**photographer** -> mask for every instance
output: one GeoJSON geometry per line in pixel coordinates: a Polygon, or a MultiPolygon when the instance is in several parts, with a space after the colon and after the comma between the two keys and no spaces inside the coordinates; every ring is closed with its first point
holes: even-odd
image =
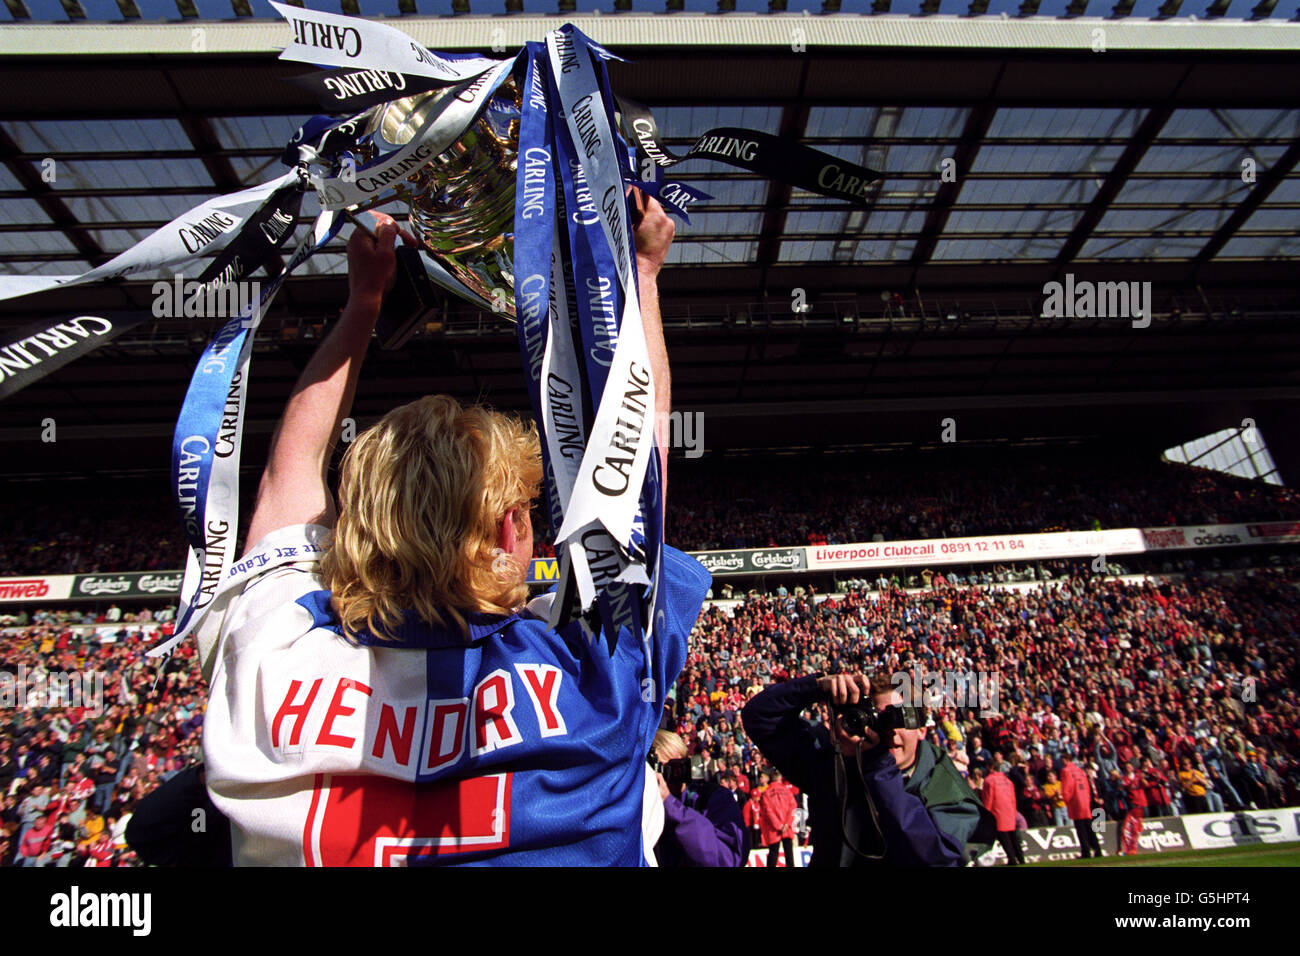
{"type": "Polygon", "coordinates": [[[663,808],[663,831],[653,849],[658,865],[664,867],[706,866],[717,867],[742,867],[748,855],[748,843],[738,803],[730,788],[706,781],[693,789],[686,787],[691,777],[691,765],[686,746],[678,734],[661,730],[656,733],[651,755],[663,808]]]}
{"type": "Polygon", "coordinates": [[[924,739],[924,720],[914,708],[902,708],[902,697],[884,676],[842,675],[811,676],[768,687],[745,705],[742,723],[763,753],[794,785],[809,795],[814,851],[811,866],[895,865],[900,866],[957,866],[967,861],[966,848],[982,818],[981,803],[948,758],[924,739]],[[802,719],[801,712],[824,700],[834,706],[834,732],[802,719]],[[883,734],[857,724],[864,711],[877,713],[874,724],[883,734]]]}

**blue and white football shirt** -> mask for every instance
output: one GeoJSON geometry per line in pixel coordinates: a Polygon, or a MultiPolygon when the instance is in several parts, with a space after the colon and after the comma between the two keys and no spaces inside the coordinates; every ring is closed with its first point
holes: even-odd
{"type": "Polygon", "coordinates": [[[236,864],[293,866],[471,864],[576,865],[644,865],[641,833],[646,760],[666,695],[686,661],[687,641],[712,578],[696,560],[665,547],[652,638],[643,644],[623,631],[612,658],[603,639],[590,645],[576,622],[556,633],[545,626],[547,594],[510,618],[471,614],[469,643],[454,629],[432,627],[410,614],[393,642],[362,634],[361,647],[347,643],[314,567],[324,528],[304,525],[273,531],[253,551],[279,556],[229,600],[212,661],[204,738],[207,783],[215,804],[232,820],[236,864]]]}

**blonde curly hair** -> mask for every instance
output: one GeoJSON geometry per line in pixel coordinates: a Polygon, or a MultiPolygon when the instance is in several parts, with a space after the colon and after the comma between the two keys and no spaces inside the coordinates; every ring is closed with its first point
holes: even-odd
{"type": "Polygon", "coordinates": [[[467,611],[507,615],[527,599],[526,570],[496,550],[500,522],[511,509],[517,509],[516,526],[522,533],[543,478],[539,439],[534,425],[480,406],[463,407],[449,396],[429,396],[393,410],[355,439],[342,460],[339,493],[339,515],[332,542],[321,560],[320,572],[346,636],[352,641],[363,628],[386,640],[403,621],[407,609],[432,624],[455,624],[468,639],[467,611]]]}

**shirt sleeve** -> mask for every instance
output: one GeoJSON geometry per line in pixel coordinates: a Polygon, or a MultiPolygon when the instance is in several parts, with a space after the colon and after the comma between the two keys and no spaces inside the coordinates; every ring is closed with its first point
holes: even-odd
{"type": "Polygon", "coordinates": [[[762,752],[793,785],[806,792],[814,789],[818,764],[826,758],[830,744],[829,733],[823,728],[815,727],[801,717],[802,712],[821,697],[816,674],[768,687],[748,702],[741,713],[744,729],[762,752]]]}
{"type": "MultiPolygon", "coordinates": [[[[316,572],[320,555],[326,547],[330,533],[329,529],[315,524],[284,527],[268,533],[230,569],[231,577],[218,590],[213,607],[195,632],[203,676],[210,684],[221,638],[240,622],[263,616],[286,600],[284,589],[286,577],[295,582],[295,590],[306,592],[321,587],[316,572]],[[279,579],[281,587],[267,587],[268,581],[279,579]]],[[[296,594],[287,600],[296,600],[296,594]]]]}
{"type": "Polygon", "coordinates": [[[706,594],[712,584],[712,575],[694,558],[669,546],[664,546],[660,572],[663,577],[662,592],[657,598],[654,623],[655,651],[652,664],[653,694],[656,715],[661,714],[669,691],[676,681],[686,661],[689,635],[698,617],[706,594]]]}

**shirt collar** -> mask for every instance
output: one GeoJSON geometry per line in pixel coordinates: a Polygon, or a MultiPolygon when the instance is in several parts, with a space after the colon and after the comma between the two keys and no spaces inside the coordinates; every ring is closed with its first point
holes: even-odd
{"type": "Polygon", "coordinates": [[[917,745],[914,760],[910,767],[900,770],[905,779],[910,783],[914,780],[924,780],[928,779],[936,761],[935,755],[928,741],[920,740],[917,745]]]}
{"type": "MultiPolygon", "coordinates": [[[[394,631],[391,639],[378,637],[368,630],[359,631],[356,635],[356,644],[370,647],[439,649],[444,648],[461,648],[488,638],[519,617],[517,613],[506,616],[475,612],[464,613],[469,632],[468,641],[460,629],[449,620],[446,624],[440,625],[424,621],[414,610],[403,611],[403,621],[394,631]]],[[[311,614],[313,626],[329,630],[342,636],[343,629],[330,604],[332,593],[326,588],[308,593],[295,602],[311,614]]]]}

